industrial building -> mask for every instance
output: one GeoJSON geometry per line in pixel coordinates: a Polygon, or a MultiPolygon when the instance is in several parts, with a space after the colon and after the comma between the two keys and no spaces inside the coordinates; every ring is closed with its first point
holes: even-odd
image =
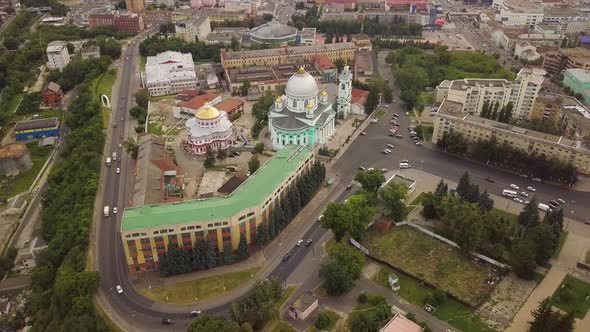
{"type": "Polygon", "coordinates": [[[18,121],[13,129],[15,134],[16,140],[19,141],[38,138],[53,137],[59,136],[59,121],[57,117],[51,118],[30,120],[26,120],[18,121]]]}
{"type": "Polygon", "coordinates": [[[144,205],[125,209],[121,223],[121,235],[124,251],[130,274],[135,274],[144,271],[158,269],[160,256],[165,254],[169,243],[176,243],[185,250],[191,250],[199,240],[210,239],[217,252],[222,252],[226,246],[237,249],[241,234],[245,234],[248,245],[254,242],[257,227],[268,220],[271,210],[276,206],[299,177],[310,169],[314,161],[313,150],[303,147],[292,145],[285,147],[264,164],[234,191],[226,197],[218,197],[155,205],[144,205]]]}

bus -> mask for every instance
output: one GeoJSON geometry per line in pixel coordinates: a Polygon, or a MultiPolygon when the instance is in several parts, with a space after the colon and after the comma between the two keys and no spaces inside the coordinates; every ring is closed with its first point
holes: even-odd
{"type": "Polygon", "coordinates": [[[508,190],[504,189],[502,194],[503,196],[510,197],[512,198],[517,197],[517,192],[515,191],[508,190]]]}

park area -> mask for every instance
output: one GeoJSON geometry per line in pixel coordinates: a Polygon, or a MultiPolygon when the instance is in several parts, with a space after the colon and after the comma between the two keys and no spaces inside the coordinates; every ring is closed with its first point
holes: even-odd
{"type": "Polygon", "coordinates": [[[381,232],[371,232],[363,244],[369,251],[372,256],[388,263],[422,280],[439,288],[461,300],[475,307],[483,301],[493,286],[488,285],[489,269],[475,263],[470,259],[463,255],[456,249],[415,229],[408,226],[404,226],[381,232]]]}
{"type": "Polygon", "coordinates": [[[551,298],[551,304],[565,312],[573,312],[574,317],[581,319],[584,318],[590,306],[590,284],[569,275],[566,275],[560,286],[555,292],[551,298]]]}

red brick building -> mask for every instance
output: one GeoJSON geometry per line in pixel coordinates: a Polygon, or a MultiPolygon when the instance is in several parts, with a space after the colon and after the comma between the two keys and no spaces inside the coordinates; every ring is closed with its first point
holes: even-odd
{"type": "Polygon", "coordinates": [[[61,88],[57,83],[51,82],[43,89],[42,94],[42,96],[49,106],[54,107],[60,104],[63,96],[63,92],[61,88]]]}
{"type": "Polygon", "coordinates": [[[126,15],[116,16],[114,20],[114,24],[116,31],[122,32],[133,33],[139,33],[143,31],[145,26],[143,20],[142,16],[135,14],[131,15],[126,15]]]}
{"type": "Polygon", "coordinates": [[[89,17],[89,24],[90,28],[95,28],[99,26],[114,26],[114,15],[110,14],[91,14],[89,17]]]}

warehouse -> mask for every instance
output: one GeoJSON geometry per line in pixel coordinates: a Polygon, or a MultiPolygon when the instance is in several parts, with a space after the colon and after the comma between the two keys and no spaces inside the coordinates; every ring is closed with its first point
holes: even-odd
{"type": "Polygon", "coordinates": [[[17,122],[14,128],[15,136],[17,141],[27,140],[36,138],[55,137],[59,137],[59,121],[57,117],[52,118],[29,120],[23,120],[17,122]]]}

